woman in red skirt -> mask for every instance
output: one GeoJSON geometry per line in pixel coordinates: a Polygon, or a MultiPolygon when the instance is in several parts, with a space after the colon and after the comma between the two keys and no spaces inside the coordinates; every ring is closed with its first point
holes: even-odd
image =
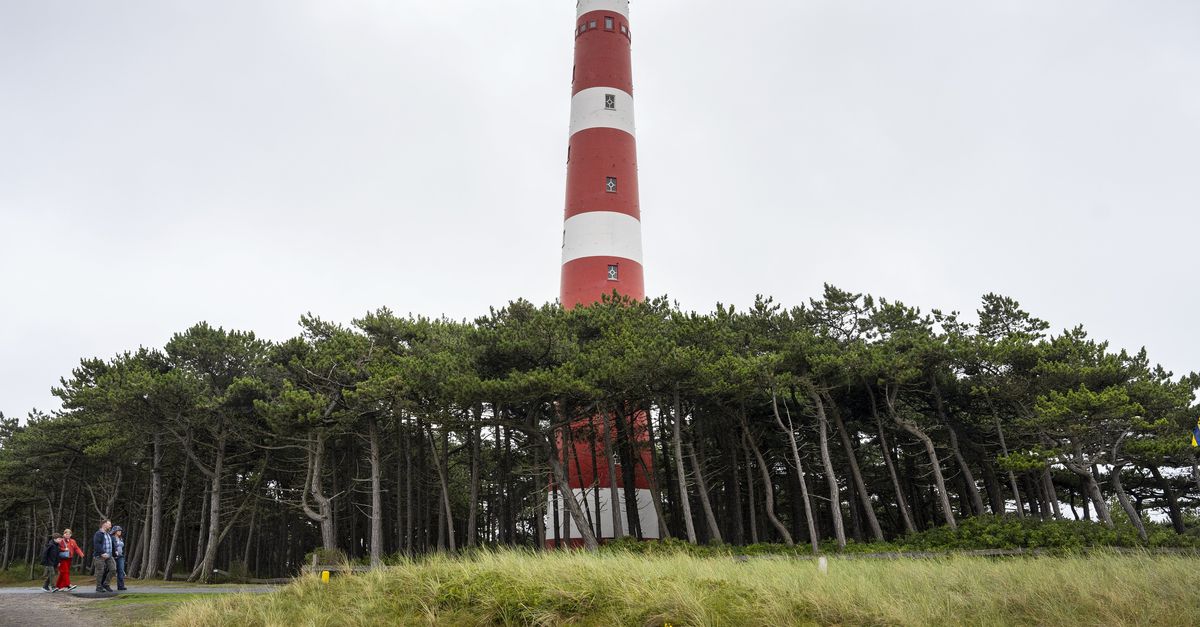
{"type": "Polygon", "coordinates": [[[70,585],[70,567],[74,556],[84,557],[83,552],[72,537],[72,531],[66,528],[63,532],[63,536],[59,541],[59,552],[58,577],[56,583],[56,589],[61,590],[63,589],[72,590],[77,586],[70,585]]]}

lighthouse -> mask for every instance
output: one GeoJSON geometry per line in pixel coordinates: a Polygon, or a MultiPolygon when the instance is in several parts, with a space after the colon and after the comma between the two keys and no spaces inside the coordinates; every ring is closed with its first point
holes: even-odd
{"type": "MultiPolygon", "coordinates": [[[[578,0],[573,36],[575,41],[562,254],[560,301],[566,309],[589,305],[615,293],[638,301],[645,298],[632,79],[631,32],[628,0],[578,0]]],[[[604,540],[625,536],[647,539],[660,539],[659,521],[650,488],[653,459],[648,447],[649,427],[647,412],[636,407],[617,407],[571,425],[557,435],[570,486],[553,486],[546,517],[546,535],[549,545],[578,545],[583,539],[562,499],[575,497],[597,539],[604,540]]]]}
{"type": "Polygon", "coordinates": [[[632,82],[631,35],[628,0],[579,0],[577,7],[569,144],[567,155],[567,179],[560,296],[564,308],[590,304],[615,291],[636,300],[644,298],[641,231],[632,82]]]}

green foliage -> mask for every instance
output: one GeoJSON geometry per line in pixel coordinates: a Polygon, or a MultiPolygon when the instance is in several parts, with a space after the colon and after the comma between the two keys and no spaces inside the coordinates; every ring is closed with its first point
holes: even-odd
{"type": "Polygon", "coordinates": [[[813,518],[822,551],[838,551],[834,520],[852,511],[862,537],[898,538],[891,543],[848,543],[845,552],[1196,545],[1187,531],[1200,491],[1186,476],[1195,458],[1188,442],[1200,376],[1167,373],[1141,352],[1116,350],[1077,327],[1056,333],[1009,297],[984,295],[976,323],[952,311],[923,308],[827,286],[819,298],[789,309],[762,295],[745,310],[720,304],[710,313],[684,311],[663,298],[643,302],[617,298],[579,309],[517,300],[470,321],[373,311],[346,325],[303,315],[297,336],[277,343],[201,322],[175,335],[163,346],[84,360],[55,389],[64,410],[34,415],[23,425],[0,415],[0,507],[17,541],[103,514],[141,523],[149,496],[158,493],[163,520],[174,523],[176,503],[183,503],[181,537],[202,539],[181,544],[176,563],[193,564],[196,547],[205,549],[202,577],[251,550],[274,576],[296,572],[297,554],[320,544],[364,562],[386,550],[412,555],[475,544],[539,546],[550,474],[588,466],[559,443],[592,437],[582,427],[568,440],[564,427],[612,417],[612,449],[599,442],[597,472],[606,475],[608,461],[640,486],[644,471],[670,533],[686,537],[683,497],[687,495],[694,536],[750,546],[693,546],[679,540],[650,543],[623,540],[604,546],[603,554],[726,556],[802,555],[810,549],[775,545],[813,518]],[[1055,503],[1079,504],[1084,492],[1104,525],[1036,520],[1055,503]],[[1171,513],[1177,529],[1149,525],[1140,543],[1123,510],[1171,513]],[[1016,505],[1031,514],[1021,520],[981,515],[1016,505]],[[220,550],[209,551],[201,520],[218,532],[220,550]],[[201,499],[217,492],[215,517],[201,499]],[[376,520],[386,539],[371,540],[376,520]],[[700,496],[710,498],[711,526],[700,496]]]}
{"type": "MultiPolygon", "coordinates": [[[[1019,518],[1015,516],[980,516],[964,519],[956,529],[938,527],[883,543],[848,543],[845,552],[850,554],[904,552],[943,552],[989,550],[1042,549],[1062,552],[1081,549],[1134,548],[1146,546],[1139,540],[1136,530],[1126,522],[1111,529],[1098,522],[1066,520],[1042,520],[1031,517],[1019,518]]],[[[808,547],[764,543],[741,546],[695,546],[679,540],[666,540],[658,542],[643,542],[625,538],[604,544],[602,552],[648,555],[685,554],[712,557],[726,555],[760,556],[773,555],[808,556],[808,547]]],[[[1200,534],[1177,534],[1167,525],[1149,525],[1151,547],[1159,548],[1200,549],[1200,534]]],[[[836,543],[827,540],[822,546],[823,553],[834,554],[838,552],[836,543]]]]}

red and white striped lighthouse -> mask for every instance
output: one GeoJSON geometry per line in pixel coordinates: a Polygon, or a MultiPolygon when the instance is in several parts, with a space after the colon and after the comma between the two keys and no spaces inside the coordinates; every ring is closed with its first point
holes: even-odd
{"type": "MultiPolygon", "coordinates": [[[[578,0],[574,33],[575,41],[560,298],[566,309],[595,303],[614,292],[636,300],[645,299],[632,83],[631,42],[628,0],[578,0]]],[[[631,408],[577,422],[558,437],[569,482],[569,491],[554,487],[546,520],[547,537],[551,544],[577,545],[582,537],[566,510],[563,498],[574,495],[599,540],[625,535],[655,540],[661,535],[648,479],[654,462],[649,450],[647,413],[631,408]],[[622,457],[612,443],[622,435],[630,445],[622,457]],[[634,460],[629,469],[612,460],[634,460]]]]}
{"type": "Polygon", "coordinates": [[[614,291],[637,300],[644,298],[641,233],[632,88],[631,39],[628,0],[578,0],[577,11],[565,215],[562,251],[561,302],[565,308],[594,303],[614,291]]]}

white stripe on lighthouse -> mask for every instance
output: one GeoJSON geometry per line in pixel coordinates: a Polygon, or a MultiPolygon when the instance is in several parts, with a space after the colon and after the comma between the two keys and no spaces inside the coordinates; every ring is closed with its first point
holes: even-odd
{"type": "MultiPolygon", "coordinates": [[[[600,512],[595,512],[595,499],[598,493],[596,488],[573,489],[572,494],[588,519],[592,522],[593,533],[595,529],[595,522],[598,517],[601,527],[599,539],[610,539],[615,536],[613,528],[611,491],[608,486],[599,487],[600,512]]],[[[548,497],[548,506],[544,521],[548,539],[554,539],[553,513],[556,505],[559,513],[560,535],[567,528],[565,540],[574,540],[582,538],[582,534],[570,515],[565,503],[566,493],[558,492],[557,497],[552,493],[548,497]]],[[[654,507],[652,493],[647,489],[636,489],[636,501],[643,538],[650,539],[659,539],[661,535],[656,511],[654,507]]],[[[630,504],[624,497],[624,490],[622,489],[619,501],[621,508],[619,514],[624,527],[627,523],[627,513],[630,504]]],[[[622,529],[628,536],[633,534],[627,529],[622,529]]]]}
{"type": "Polygon", "coordinates": [[[581,17],[586,14],[593,11],[609,11],[618,13],[627,18],[629,17],[629,0],[579,0],[577,3],[577,17],[581,17]]]}
{"type": "Polygon", "coordinates": [[[642,263],[642,247],[640,221],[630,215],[618,212],[604,211],[593,211],[578,214],[565,221],[562,254],[562,264],[581,258],[599,256],[618,257],[642,263]]]}
{"type": "Polygon", "coordinates": [[[572,97],[570,135],[591,128],[611,128],[621,130],[635,136],[634,107],[633,96],[619,89],[608,87],[595,87],[583,90],[572,97]],[[615,104],[612,109],[607,108],[607,98],[611,95],[615,104]]]}

